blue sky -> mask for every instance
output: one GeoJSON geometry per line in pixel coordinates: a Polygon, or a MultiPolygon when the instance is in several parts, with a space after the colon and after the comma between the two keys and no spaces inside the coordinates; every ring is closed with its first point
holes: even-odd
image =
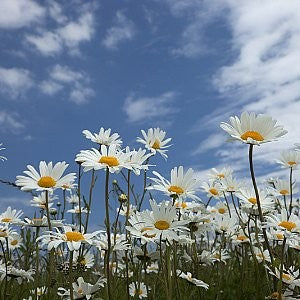
{"type": "MultiPolygon", "coordinates": [[[[110,128],[121,135],[126,146],[137,147],[135,140],[141,129],[158,126],[167,131],[173,142],[167,162],[160,158],[155,158],[158,171],[167,176],[171,168],[178,165],[194,168],[202,179],[210,167],[230,165],[243,177],[248,177],[247,152],[246,146],[226,143],[226,135],[219,127],[220,121],[227,121],[230,115],[239,115],[241,111],[246,110],[269,114],[279,121],[290,133],[280,141],[259,148],[256,153],[257,169],[260,176],[284,174],[274,163],[281,149],[287,148],[299,141],[300,126],[299,115],[300,111],[299,98],[300,76],[299,52],[300,38],[299,1],[268,0],[264,1],[203,0],[123,1],[82,1],[78,0],[60,1],[2,0],[0,4],[0,124],[1,140],[7,149],[0,154],[7,155],[8,161],[1,164],[0,178],[12,180],[25,169],[27,164],[37,166],[40,160],[57,162],[64,160],[70,163],[69,171],[76,171],[74,157],[82,149],[88,149],[93,145],[80,134],[84,128],[96,132],[101,127],[110,128]]],[[[8,205],[22,207],[28,196],[1,185],[1,209],[8,205]]]]}

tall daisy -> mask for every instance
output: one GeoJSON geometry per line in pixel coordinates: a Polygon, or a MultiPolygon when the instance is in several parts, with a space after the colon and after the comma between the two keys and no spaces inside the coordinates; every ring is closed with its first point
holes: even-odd
{"type": "Polygon", "coordinates": [[[277,160],[277,163],[281,164],[283,168],[291,168],[295,169],[299,166],[300,162],[300,153],[299,151],[291,150],[284,150],[283,152],[282,150],[279,160],[277,160]]]}
{"type": "Polygon", "coordinates": [[[155,171],[152,173],[158,178],[150,178],[155,184],[148,187],[148,189],[152,189],[161,191],[165,193],[166,195],[170,196],[175,195],[179,198],[190,198],[195,200],[199,200],[201,199],[197,196],[195,194],[198,183],[197,178],[196,180],[194,172],[190,167],[185,173],[182,166],[176,167],[171,170],[171,177],[170,181],[166,179],[157,172],[155,171]]]}
{"type": "Polygon", "coordinates": [[[147,134],[144,130],[140,130],[143,136],[143,138],[137,137],[137,142],[144,144],[146,149],[147,149],[152,152],[150,153],[156,154],[156,152],[160,153],[164,158],[168,157],[166,153],[167,152],[167,148],[171,146],[167,144],[173,139],[169,138],[166,138],[165,140],[166,134],[167,133],[159,128],[151,128],[147,130],[147,134]]]}
{"type": "Polygon", "coordinates": [[[88,130],[83,130],[82,132],[85,136],[86,138],[91,140],[91,141],[100,145],[111,146],[111,145],[115,145],[120,148],[122,144],[122,140],[120,139],[120,135],[117,133],[115,133],[111,134],[111,130],[110,128],[106,130],[102,127],[101,127],[99,131],[99,133],[92,133],[88,130]]]}
{"type": "Polygon", "coordinates": [[[154,200],[150,200],[150,204],[153,212],[147,212],[142,215],[145,230],[143,231],[149,236],[153,236],[154,239],[159,240],[160,238],[163,240],[178,240],[178,236],[177,232],[184,232],[188,231],[188,227],[184,226],[190,222],[187,220],[182,220],[178,221],[178,219],[176,212],[176,207],[170,202],[164,202],[159,205],[154,200]]]}
{"type": "Polygon", "coordinates": [[[43,191],[45,190],[52,191],[53,189],[62,188],[63,185],[74,181],[76,177],[76,173],[70,173],[62,177],[64,172],[68,166],[65,161],[56,163],[53,167],[53,162],[46,163],[45,161],[41,161],[39,165],[39,172],[37,172],[35,168],[31,165],[27,165],[28,170],[24,171],[27,176],[17,176],[16,185],[20,186],[22,190],[27,191],[32,190],[43,191]]]}
{"type": "Polygon", "coordinates": [[[56,232],[48,231],[42,235],[36,240],[42,240],[42,244],[48,246],[48,248],[49,252],[52,248],[57,248],[60,244],[65,243],[67,244],[69,250],[72,251],[80,249],[81,243],[85,243],[92,244],[95,237],[99,232],[97,231],[93,233],[89,234],[85,234],[77,231],[73,231],[71,227],[69,226],[64,226],[63,228],[63,232],[60,232],[56,227],[56,232]]]}
{"type": "Polygon", "coordinates": [[[126,168],[131,169],[132,167],[128,164],[130,153],[125,153],[119,150],[117,146],[114,145],[107,147],[105,145],[101,145],[100,151],[94,148],[91,150],[83,150],[77,155],[75,160],[80,163],[84,168],[85,172],[93,169],[95,170],[104,169],[108,168],[111,173],[118,173],[122,168],[126,168]]]}
{"type": "Polygon", "coordinates": [[[257,115],[253,112],[249,113],[247,112],[243,112],[240,118],[236,116],[234,117],[230,117],[230,124],[223,122],[220,125],[221,128],[231,135],[233,139],[242,141],[244,143],[257,145],[275,140],[287,133],[287,131],[283,129],[283,127],[279,125],[276,125],[277,121],[272,119],[272,117],[265,115],[261,114],[257,115]]]}

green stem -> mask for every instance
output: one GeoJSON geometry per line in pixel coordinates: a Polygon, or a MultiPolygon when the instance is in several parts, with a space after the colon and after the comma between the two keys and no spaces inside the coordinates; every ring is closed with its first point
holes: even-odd
{"type": "Polygon", "coordinates": [[[109,210],[109,169],[107,166],[106,171],[105,190],[105,198],[106,218],[106,223],[107,243],[106,262],[106,266],[107,286],[107,295],[109,300],[113,299],[112,298],[111,293],[111,287],[110,268],[110,260],[111,240],[110,225],[109,210]]]}

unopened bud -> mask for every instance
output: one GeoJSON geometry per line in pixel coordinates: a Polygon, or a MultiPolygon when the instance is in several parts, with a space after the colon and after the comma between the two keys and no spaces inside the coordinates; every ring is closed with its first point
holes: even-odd
{"type": "Polygon", "coordinates": [[[126,202],[128,198],[126,194],[122,193],[123,194],[120,194],[118,198],[119,202],[124,203],[126,202]]]}

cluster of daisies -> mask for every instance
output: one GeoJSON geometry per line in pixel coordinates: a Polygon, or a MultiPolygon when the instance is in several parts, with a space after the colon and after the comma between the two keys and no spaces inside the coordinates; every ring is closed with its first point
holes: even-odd
{"type": "MultiPolygon", "coordinates": [[[[166,159],[171,140],[162,129],[156,128],[143,131],[137,142],[144,146],[136,150],[125,147],[119,135],[103,128],[96,134],[84,129],[84,136],[95,144],[94,148],[80,151],[75,158],[79,172],[66,174],[67,162],[56,163],[41,161],[37,170],[29,164],[23,176],[17,176],[15,185],[32,195],[30,205],[36,209],[33,218],[22,218],[23,213],[9,207],[0,216],[0,232],[1,260],[0,264],[1,296],[8,299],[12,296],[14,284],[30,286],[17,299],[82,299],[226,299],[226,283],[235,275],[241,280],[229,294],[237,299],[299,299],[300,287],[299,267],[300,233],[300,209],[295,171],[300,163],[300,145],[296,144],[292,149],[283,151],[277,161],[286,170],[287,178],[269,178],[257,185],[252,160],[254,147],[277,139],[288,133],[269,116],[245,112],[239,117],[230,117],[230,123],[221,123],[221,128],[229,134],[232,140],[238,140],[249,146],[250,179],[241,180],[230,167],[210,170],[205,182],[199,180],[195,171],[178,166],[173,168],[167,178],[153,170],[157,153],[166,159]],[[106,213],[99,230],[88,232],[93,201],[93,192],[99,170],[105,173],[104,194],[101,210],[106,213]],[[86,173],[91,173],[91,178],[88,195],[83,195],[81,177],[86,173]],[[245,293],[243,289],[247,280],[256,285],[245,293]],[[137,176],[141,176],[141,185],[136,188],[137,176]],[[115,212],[112,208],[114,199],[118,204],[115,212]]],[[[93,210],[94,215],[101,213],[93,210]]]]}

